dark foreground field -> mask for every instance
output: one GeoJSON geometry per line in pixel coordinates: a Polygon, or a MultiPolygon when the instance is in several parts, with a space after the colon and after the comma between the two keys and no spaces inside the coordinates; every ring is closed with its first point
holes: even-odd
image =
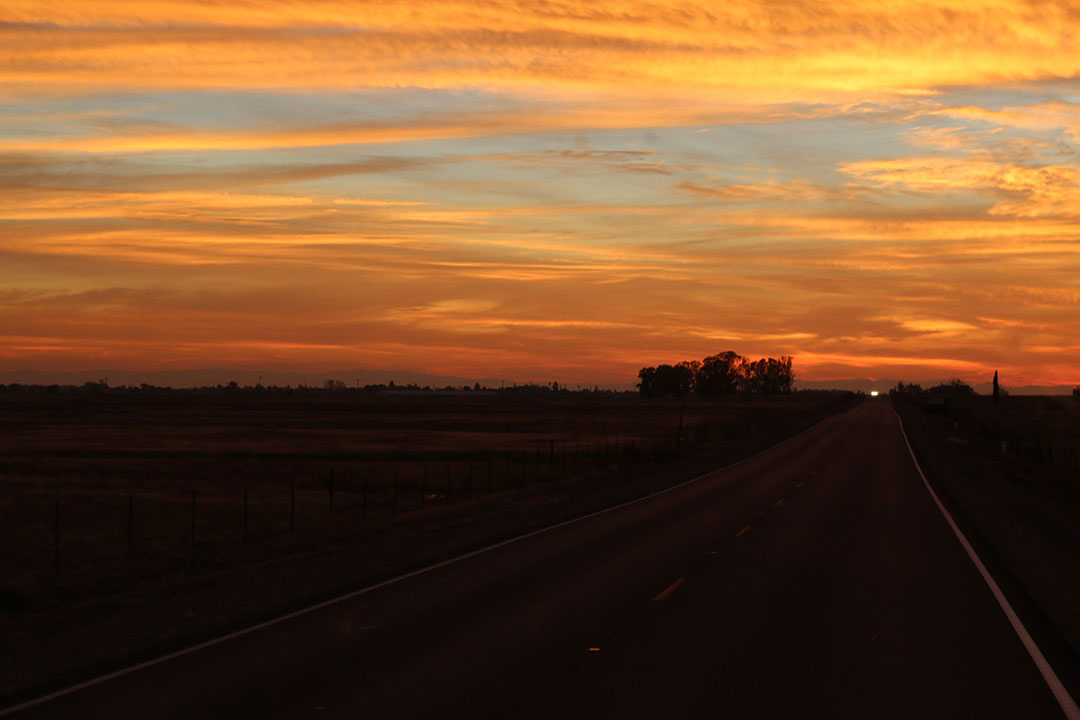
{"type": "MultiPolygon", "coordinates": [[[[627,502],[611,505],[621,492],[642,492],[648,482],[619,472],[546,480],[414,515],[446,547],[513,517],[519,526],[544,519],[544,527],[413,572],[351,592],[213,641],[22,707],[16,718],[203,718],[207,717],[322,718],[620,718],[695,717],[1040,720],[1080,718],[1074,699],[1080,680],[1075,656],[1059,651],[1039,628],[1025,631],[1028,615],[1009,582],[996,583],[923,480],[888,398],[866,399],[749,458],[627,502]],[[550,519],[569,508],[576,519],[552,525],[550,519]],[[581,515],[583,509],[602,502],[608,509],[581,515]]],[[[196,576],[198,583],[149,604],[152,594],[116,598],[108,608],[124,607],[123,621],[161,638],[161,628],[197,627],[211,617],[268,607],[267,596],[327,582],[375,566],[410,543],[401,515],[358,542],[290,561],[196,576]]],[[[717,466],[703,444],[653,468],[686,477],[697,463],[717,466]]],[[[131,631],[83,614],[105,646],[131,631]]],[[[66,656],[94,649],[83,626],[62,642],[66,656]]],[[[41,641],[22,657],[39,663],[41,641]]]]}
{"type": "Polygon", "coordinates": [[[929,476],[951,503],[954,512],[1002,576],[1011,577],[1035,614],[1080,657],[1080,402],[1070,397],[1006,397],[997,405],[988,397],[952,398],[944,404],[898,396],[893,402],[903,417],[914,448],[929,476]]]}
{"type": "Polygon", "coordinates": [[[510,393],[449,395],[409,394],[374,396],[348,392],[108,392],[95,394],[0,391],[0,646],[4,646],[0,699],[10,700],[128,662],[515,534],[628,499],[746,456],[852,405],[856,398],[845,394],[799,394],[777,398],[661,401],[604,393],[533,396],[510,393]]]}

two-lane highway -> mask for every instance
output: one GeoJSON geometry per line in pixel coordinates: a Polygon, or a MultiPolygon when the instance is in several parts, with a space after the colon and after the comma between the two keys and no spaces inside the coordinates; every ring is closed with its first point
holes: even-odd
{"type": "Polygon", "coordinates": [[[752,459],[649,498],[523,537],[27,708],[18,717],[204,717],[250,715],[280,717],[657,717],[1060,718],[1066,715],[922,482],[891,409],[885,399],[868,402],[752,459]]]}

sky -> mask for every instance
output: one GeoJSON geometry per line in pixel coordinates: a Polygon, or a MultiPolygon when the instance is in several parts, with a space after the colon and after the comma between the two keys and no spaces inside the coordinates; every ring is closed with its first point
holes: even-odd
{"type": "Polygon", "coordinates": [[[674,2],[524,0],[380,2],[331,0],[0,0],[0,370],[249,368],[316,372],[341,368],[396,368],[451,375],[579,382],[632,381],[640,367],[732,350],[751,357],[790,355],[801,379],[958,377],[983,382],[1000,369],[1003,384],[1072,384],[1080,381],[1080,15],[1076,3],[1029,0],[674,2]]]}

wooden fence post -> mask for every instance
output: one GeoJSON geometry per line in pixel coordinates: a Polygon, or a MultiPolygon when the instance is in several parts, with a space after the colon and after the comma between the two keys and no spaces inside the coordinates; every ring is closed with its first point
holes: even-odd
{"type": "Polygon", "coordinates": [[[127,540],[128,546],[128,553],[131,554],[134,549],[133,533],[134,525],[134,514],[133,493],[133,489],[129,489],[128,506],[127,540]]]}
{"type": "Polygon", "coordinates": [[[196,489],[192,486],[191,497],[191,512],[190,535],[190,543],[192,550],[194,550],[196,539],[196,489]]]}
{"type": "Polygon", "coordinates": [[[59,489],[57,489],[54,501],[54,571],[58,571],[60,562],[60,498],[59,489]]]}
{"type": "Polygon", "coordinates": [[[332,467],[329,472],[328,487],[328,491],[329,513],[332,521],[334,510],[334,471],[332,467]]]}

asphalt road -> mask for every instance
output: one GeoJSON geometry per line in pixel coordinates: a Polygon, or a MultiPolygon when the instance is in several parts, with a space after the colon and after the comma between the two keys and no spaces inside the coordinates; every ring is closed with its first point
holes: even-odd
{"type": "Polygon", "coordinates": [[[15,715],[20,718],[309,717],[389,718],[500,717],[597,717],[1062,718],[1063,713],[994,598],[922,484],[886,399],[862,404],[757,457],[657,496],[511,542],[235,638],[40,704],[15,715]]]}

